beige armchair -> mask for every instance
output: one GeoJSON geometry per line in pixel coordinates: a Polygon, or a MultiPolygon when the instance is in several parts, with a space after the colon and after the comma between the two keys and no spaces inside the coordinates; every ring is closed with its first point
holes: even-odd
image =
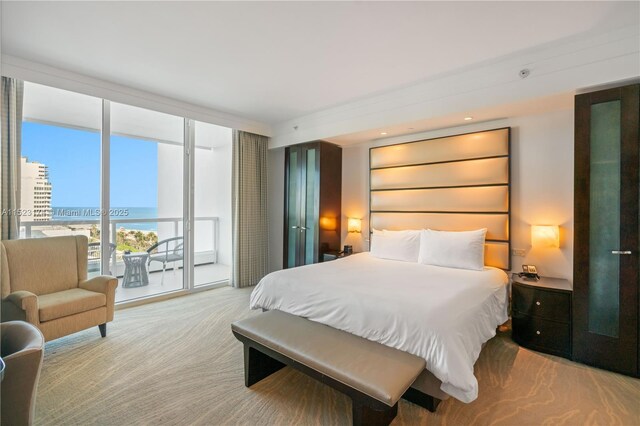
{"type": "Polygon", "coordinates": [[[1,424],[6,426],[17,425],[31,425],[33,422],[38,381],[43,359],[44,349],[44,338],[41,332],[32,325],[21,321],[12,321],[0,324],[1,348],[1,355],[6,365],[3,379],[1,385],[0,399],[1,403],[1,424]]]}
{"type": "Polygon", "coordinates": [[[1,322],[16,320],[26,321],[40,329],[47,341],[55,339],[94,326],[99,326],[102,337],[106,337],[106,323],[113,320],[117,278],[109,276],[100,276],[87,280],[88,240],[83,236],[65,236],[37,239],[9,240],[0,242],[0,278],[2,302],[1,311],[1,322]]]}

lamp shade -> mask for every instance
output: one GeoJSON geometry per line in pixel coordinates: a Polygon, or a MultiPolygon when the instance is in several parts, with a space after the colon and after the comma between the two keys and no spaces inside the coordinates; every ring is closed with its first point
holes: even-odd
{"type": "Polygon", "coordinates": [[[560,248],[560,237],[559,226],[555,225],[532,225],[531,230],[531,236],[532,246],[537,247],[556,248],[560,248]]]}
{"type": "Polygon", "coordinates": [[[361,232],[361,219],[355,218],[348,218],[348,232],[362,233],[361,232]]]}

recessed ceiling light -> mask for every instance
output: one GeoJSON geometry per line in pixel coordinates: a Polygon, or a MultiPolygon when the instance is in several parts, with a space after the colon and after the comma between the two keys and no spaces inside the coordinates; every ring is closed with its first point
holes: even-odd
{"type": "Polygon", "coordinates": [[[380,135],[384,135],[383,136],[388,134],[386,133],[388,132],[381,132],[380,135]]]}
{"type": "Polygon", "coordinates": [[[469,116],[465,117],[464,118],[465,121],[473,120],[473,117],[469,116]]]}

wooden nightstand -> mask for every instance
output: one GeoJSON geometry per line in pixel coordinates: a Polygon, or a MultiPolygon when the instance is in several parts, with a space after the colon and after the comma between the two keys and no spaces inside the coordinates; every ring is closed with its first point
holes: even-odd
{"type": "Polygon", "coordinates": [[[322,262],[325,262],[348,256],[354,253],[346,254],[343,252],[334,251],[330,251],[328,252],[324,252],[322,258],[322,262]]]}
{"type": "Polygon", "coordinates": [[[538,351],[571,359],[571,353],[572,307],[571,303],[572,289],[568,280],[562,279],[541,277],[540,281],[530,281],[513,274],[512,279],[512,339],[522,346],[538,351]]]}

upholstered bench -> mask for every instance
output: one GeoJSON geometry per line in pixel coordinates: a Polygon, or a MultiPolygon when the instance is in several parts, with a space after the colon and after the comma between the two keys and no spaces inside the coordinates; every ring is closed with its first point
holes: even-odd
{"type": "Polygon", "coordinates": [[[231,324],[233,333],[244,345],[245,385],[248,387],[287,365],[293,367],[351,397],[354,425],[388,425],[397,414],[397,403],[425,367],[424,359],[313,321],[278,311],[269,311],[231,324]]]}

